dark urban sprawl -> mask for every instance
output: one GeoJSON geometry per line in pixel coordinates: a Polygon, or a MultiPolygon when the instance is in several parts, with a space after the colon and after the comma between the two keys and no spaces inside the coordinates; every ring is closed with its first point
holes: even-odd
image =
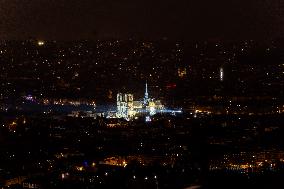
{"type": "Polygon", "coordinates": [[[263,42],[253,40],[223,41],[218,40],[180,41],[164,38],[157,40],[144,40],[136,38],[114,40],[58,41],[46,40],[0,41],[0,187],[4,189],[11,188],[65,189],[120,188],[170,189],[197,188],[283,188],[284,166],[284,41],[280,39],[263,42]]]}

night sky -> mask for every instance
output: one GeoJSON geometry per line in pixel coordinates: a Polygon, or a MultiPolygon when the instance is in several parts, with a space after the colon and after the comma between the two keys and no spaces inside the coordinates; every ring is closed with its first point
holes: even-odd
{"type": "Polygon", "coordinates": [[[284,2],[282,11],[280,0],[0,0],[0,39],[22,39],[33,38],[62,40],[83,39],[120,38],[137,37],[153,39],[157,39],[165,37],[177,39],[240,39],[238,38],[251,39],[255,38],[264,39],[279,37],[283,37],[283,18],[284,2]]]}

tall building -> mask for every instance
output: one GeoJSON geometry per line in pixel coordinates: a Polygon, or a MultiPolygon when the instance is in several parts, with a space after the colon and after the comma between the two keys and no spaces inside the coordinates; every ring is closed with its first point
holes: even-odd
{"type": "Polygon", "coordinates": [[[221,66],[220,71],[220,81],[223,81],[224,79],[224,70],[221,66]]]}
{"type": "Polygon", "coordinates": [[[133,108],[133,94],[128,94],[118,93],[117,96],[117,117],[127,119],[125,120],[129,120],[132,116],[133,108]]]}

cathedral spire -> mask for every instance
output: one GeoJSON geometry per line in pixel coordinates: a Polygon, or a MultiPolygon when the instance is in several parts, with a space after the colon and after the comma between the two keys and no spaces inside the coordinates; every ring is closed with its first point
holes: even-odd
{"type": "Polygon", "coordinates": [[[144,103],[147,103],[148,101],[149,96],[148,93],[148,85],[146,80],[145,90],[144,101],[144,103]]]}

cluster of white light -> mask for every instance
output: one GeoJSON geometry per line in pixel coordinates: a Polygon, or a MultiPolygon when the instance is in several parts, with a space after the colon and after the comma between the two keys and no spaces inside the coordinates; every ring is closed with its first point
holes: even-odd
{"type": "Polygon", "coordinates": [[[224,71],[222,67],[220,69],[220,81],[223,81],[224,77],[224,71]]]}
{"type": "Polygon", "coordinates": [[[37,42],[38,46],[42,46],[46,43],[44,41],[40,40],[37,42]]]}

